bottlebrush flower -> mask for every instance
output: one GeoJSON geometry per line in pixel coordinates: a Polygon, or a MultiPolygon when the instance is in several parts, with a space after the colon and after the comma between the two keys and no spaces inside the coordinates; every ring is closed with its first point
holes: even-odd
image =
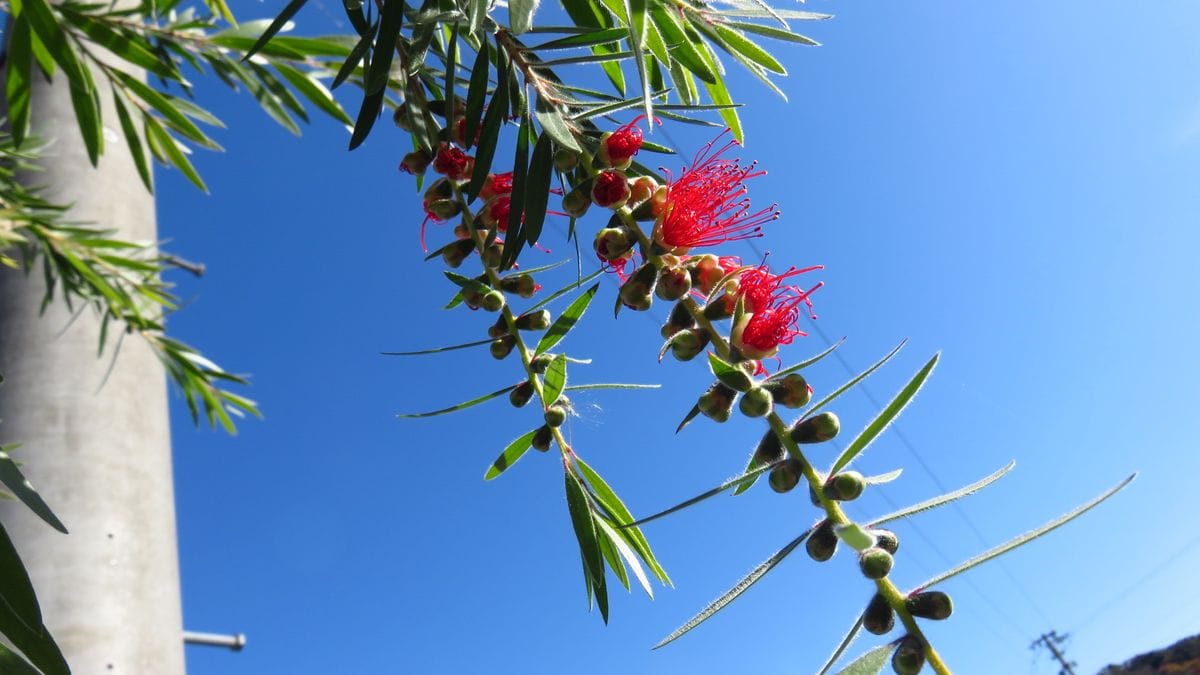
{"type": "Polygon", "coordinates": [[[764,266],[743,272],[738,292],[747,313],[735,326],[731,334],[731,341],[744,356],[753,359],[761,359],[774,356],[780,344],[790,344],[795,337],[807,335],[797,328],[801,306],[805,307],[813,318],[810,295],[824,284],[820,283],[807,290],[783,283],[784,279],[816,268],[801,270],[790,269],[780,275],[772,275],[764,266]]]}
{"type": "Polygon", "coordinates": [[[597,156],[598,162],[603,166],[624,169],[628,168],[632,162],[632,158],[638,153],[641,148],[643,140],[643,132],[637,125],[641,120],[645,119],[645,115],[640,115],[632,121],[613,132],[607,132],[602,135],[597,156]]]}
{"type": "Polygon", "coordinates": [[[473,164],[473,159],[457,147],[444,143],[439,146],[438,151],[433,161],[435,171],[457,181],[469,177],[471,165],[473,164]]]}
{"type": "Polygon", "coordinates": [[[677,179],[671,178],[666,186],[654,200],[658,215],[654,230],[655,240],[667,249],[683,253],[690,248],[761,236],[761,226],[780,217],[776,204],[751,213],[745,180],[766,174],[755,170],[755,165],[741,166],[739,160],[722,158],[723,153],[740,144],[731,140],[714,153],[713,148],[719,137],[708,144],[695,156],[691,167],[685,167],[677,179]]]}
{"type": "MultiPolygon", "coordinates": [[[[812,271],[824,269],[822,264],[801,269],[791,267],[781,274],[772,274],[765,263],[757,267],[746,270],[739,277],[738,293],[743,300],[745,310],[750,313],[758,312],[760,308],[766,308],[771,304],[772,298],[786,288],[784,281],[788,278],[812,271]]],[[[812,302],[805,300],[805,304],[811,309],[812,302]]],[[[805,296],[813,291],[808,291],[805,296]]],[[[726,273],[732,270],[726,269],[726,273]]]]}

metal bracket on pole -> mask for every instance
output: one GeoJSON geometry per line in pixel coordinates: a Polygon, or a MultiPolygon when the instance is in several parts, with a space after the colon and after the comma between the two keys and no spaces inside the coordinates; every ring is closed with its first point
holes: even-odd
{"type": "Polygon", "coordinates": [[[235,651],[240,651],[245,647],[246,641],[246,637],[244,633],[231,634],[223,634],[189,631],[184,630],[183,639],[185,644],[193,644],[210,646],[225,647],[235,651]]]}

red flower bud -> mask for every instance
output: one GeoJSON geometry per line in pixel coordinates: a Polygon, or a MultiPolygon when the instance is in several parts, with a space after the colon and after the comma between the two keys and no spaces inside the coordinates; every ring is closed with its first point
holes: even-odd
{"type": "Polygon", "coordinates": [[[469,168],[469,160],[473,159],[455,146],[443,143],[439,147],[438,151],[433,161],[434,170],[446,176],[452,180],[462,180],[470,177],[469,168]]]}
{"type": "Polygon", "coordinates": [[[594,179],[591,193],[593,201],[599,206],[606,208],[617,209],[624,205],[629,199],[630,191],[627,179],[623,172],[615,170],[607,170],[599,173],[594,179]]]}

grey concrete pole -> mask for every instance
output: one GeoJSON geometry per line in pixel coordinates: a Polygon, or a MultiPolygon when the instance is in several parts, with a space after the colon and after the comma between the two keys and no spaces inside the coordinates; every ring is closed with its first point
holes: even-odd
{"type": "MultiPolygon", "coordinates": [[[[28,275],[0,268],[0,371],[7,380],[0,390],[0,439],[24,444],[13,453],[26,475],[70,530],[69,536],[54,531],[17,502],[0,502],[0,516],[29,570],[48,625],[76,675],[176,675],[184,673],[182,624],[165,375],[154,354],[135,336],[128,336],[105,383],[116,335],[110,335],[109,353],[97,359],[99,321],[90,308],[74,321],[63,302],[56,301],[39,317],[44,288],[41,272],[28,275]]],[[[45,198],[74,205],[68,218],[117,230],[123,238],[148,242],[157,240],[154,201],[141,184],[123,139],[104,76],[94,72],[103,103],[105,150],[98,169],[91,167],[72,111],[66,79],[58,72],[52,85],[36,74],[32,97],[32,133],[52,142],[40,164],[43,170],[21,178],[27,184],[46,184],[45,198]]]]}

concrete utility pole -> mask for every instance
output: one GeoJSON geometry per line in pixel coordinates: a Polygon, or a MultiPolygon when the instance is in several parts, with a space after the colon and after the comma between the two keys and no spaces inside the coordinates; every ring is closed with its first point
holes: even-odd
{"type": "MultiPolygon", "coordinates": [[[[57,300],[39,317],[45,286],[39,269],[29,275],[0,269],[0,371],[7,380],[0,390],[0,438],[23,445],[13,453],[27,476],[71,532],[66,536],[52,529],[17,502],[0,502],[0,517],[29,569],[47,624],[77,675],[181,675],[184,671],[182,624],[165,375],[160,363],[139,338],[125,339],[107,382],[103,384],[118,334],[114,329],[106,356],[97,358],[99,320],[89,307],[73,322],[65,304],[57,300]]],[[[103,106],[105,149],[98,168],[90,166],[73,111],[66,79],[60,70],[49,85],[35,69],[32,97],[32,135],[52,142],[40,163],[42,171],[20,176],[25,185],[45,185],[44,198],[74,205],[67,218],[116,230],[123,239],[156,242],[155,202],[143,187],[123,139],[104,76],[92,70],[103,106]]]]}
{"type": "Polygon", "coordinates": [[[1060,636],[1054,631],[1043,634],[1031,644],[1030,648],[1035,649],[1040,645],[1044,645],[1051,653],[1061,666],[1060,675],[1075,675],[1072,666],[1077,665],[1073,662],[1067,661],[1065,655],[1058,649],[1057,645],[1065,641],[1068,636],[1060,636]]]}

